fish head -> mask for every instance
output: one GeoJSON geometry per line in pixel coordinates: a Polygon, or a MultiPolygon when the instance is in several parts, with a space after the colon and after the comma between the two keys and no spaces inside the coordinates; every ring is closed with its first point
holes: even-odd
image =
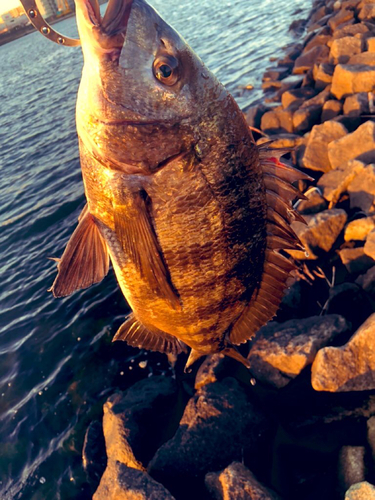
{"type": "Polygon", "coordinates": [[[156,11],[143,0],[110,0],[105,15],[101,17],[97,0],[76,0],[77,19],[84,57],[84,66],[77,104],[77,127],[79,136],[86,148],[107,164],[126,173],[153,172],[169,158],[190,150],[198,141],[202,123],[214,118],[213,104],[227,99],[227,92],[178,33],[164,21],[156,11]]]}

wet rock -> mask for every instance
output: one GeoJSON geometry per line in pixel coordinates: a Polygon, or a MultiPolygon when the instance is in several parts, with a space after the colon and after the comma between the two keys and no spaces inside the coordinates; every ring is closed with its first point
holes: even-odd
{"type": "Polygon", "coordinates": [[[363,6],[361,10],[358,15],[358,18],[362,21],[367,20],[371,21],[375,20],[375,3],[371,3],[363,6]]]}
{"type": "Polygon", "coordinates": [[[346,248],[339,251],[339,255],[343,264],[346,268],[348,272],[352,274],[363,273],[367,271],[370,268],[375,265],[375,261],[364,253],[363,247],[358,248],[346,248]]]}
{"type": "Polygon", "coordinates": [[[324,123],[324,122],[332,119],[339,115],[342,111],[342,103],[339,101],[335,100],[331,99],[333,100],[329,100],[324,103],[321,116],[321,122],[324,123]]]}
{"type": "Polygon", "coordinates": [[[234,462],[221,472],[213,472],[206,475],[205,482],[207,488],[212,497],[217,500],[279,500],[278,495],[259,483],[253,474],[241,462],[234,462]]]}
{"type": "Polygon", "coordinates": [[[314,125],[320,121],[321,113],[322,109],[322,105],[315,105],[305,108],[301,108],[296,111],[293,116],[293,126],[295,132],[304,132],[311,129],[314,125]]]}
{"type": "Polygon", "coordinates": [[[359,93],[353,95],[346,98],[343,109],[345,114],[349,116],[359,116],[363,114],[369,113],[368,93],[363,92],[359,93]]]}
{"type": "Polygon", "coordinates": [[[353,12],[348,10],[340,10],[338,13],[329,19],[328,24],[332,30],[333,31],[335,31],[338,27],[339,26],[352,20],[354,16],[353,12]]]}
{"type": "Polygon", "coordinates": [[[206,357],[206,358],[198,369],[195,380],[195,389],[197,390],[204,386],[218,381],[223,375],[230,361],[227,357],[222,354],[214,354],[206,357]]]}
{"type": "Polygon", "coordinates": [[[372,314],[362,325],[345,345],[341,347],[325,347],[318,352],[312,366],[312,385],[315,390],[320,391],[338,392],[375,390],[375,314],[372,314]]]}
{"type": "Polygon", "coordinates": [[[318,350],[329,342],[335,336],[348,330],[349,326],[343,317],[336,315],[329,315],[325,316],[318,316],[302,319],[295,319],[282,323],[271,322],[260,330],[250,350],[249,357],[252,372],[256,379],[266,382],[278,388],[282,388],[301,373],[304,368],[312,363],[318,350]]]}
{"type": "Polygon", "coordinates": [[[345,495],[345,500],[375,500],[375,487],[371,484],[366,481],[364,481],[351,486],[345,495]]]}
{"type": "Polygon", "coordinates": [[[308,226],[298,222],[293,223],[292,226],[298,236],[306,249],[308,255],[301,251],[295,250],[287,250],[293,257],[301,260],[308,259],[313,260],[321,256],[330,251],[339,235],[344,227],[346,222],[347,216],[345,211],[341,209],[333,209],[324,211],[312,216],[305,216],[308,221],[308,226]]]}
{"type": "Polygon", "coordinates": [[[307,215],[316,214],[326,209],[327,207],[327,202],[323,197],[319,189],[313,188],[304,193],[308,200],[300,200],[296,207],[299,213],[303,215],[307,215]]]}
{"type": "Polygon", "coordinates": [[[94,495],[92,500],[174,500],[174,498],[164,486],[153,479],[145,472],[129,467],[120,462],[112,461],[103,475],[99,486],[94,495]]]}
{"type": "Polygon", "coordinates": [[[89,482],[98,485],[101,478],[106,467],[107,462],[103,430],[101,422],[97,421],[92,421],[88,427],[85,435],[82,456],[83,467],[86,473],[89,482]]]}
{"type": "Polygon", "coordinates": [[[356,280],[356,283],[363,288],[363,289],[374,301],[375,297],[375,267],[370,267],[365,274],[360,275],[356,280]]]}
{"type": "Polygon", "coordinates": [[[365,218],[356,219],[352,221],[347,225],[345,229],[344,236],[345,241],[354,241],[356,240],[360,241],[364,241],[369,233],[375,228],[375,217],[363,217],[365,218]]]}
{"type": "MultiPolygon", "coordinates": [[[[347,190],[349,194],[350,202],[350,207],[353,208],[357,207],[367,214],[373,213],[375,210],[375,164],[372,164],[365,166],[360,175],[353,180],[349,185],[347,190]]],[[[374,154],[375,150],[370,153],[374,154]]]]}
{"type": "Polygon", "coordinates": [[[370,163],[375,160],[375,122],[368,121],[363,124],[354,132],[329,143],[328,148],[328,156],[332,168],[336,168],[346,163],[350,160],[355,158],[366,163],[370,163]]]}
{"type": "Polygon", "coordinates": [[[260,410],[255,407],[248,395],[233,378],[227,378],[220,382],[207,385],[198,390],[193,398],[188,402],[178,430],[172,439],[167,442],[159,449],[149,465],[149,474],[169,488],[171,492],[184,490],[186,498],[192,498],[195,488],[202,484],[205,474],[213,470],[221,470],[234,460],[240,460],[244,457],[245,461],[254,462],[260,461],[266,449],[265,444],[269,437],[270,423],[265,417],[260,410]],[[225,439],[223,439],[223,429],[225,429],[225,439]]]}
{"type": "Polygon", "coordinates": [[[318,91],[323,89],[332,83],[334,69],[334,65],[327,63],[323,63],[319,65],[318,65],[316,71],[314,75],[315,83],[315,87],[318,91]]]}
{"type": "Polygon", "coordinates": [[[341,28],[335,30],[333,34],[333,38],[336,39],[348,36],[353,36],[357,34],[364,34],[369,32],[369,28],[364,24],[362,23],[358,23],[353,25],[348,25],[341,28]]]}
{"type": "Polygon", "coordinates": [[[290,105],[295,103],[298,105],[300,105],[308,99],[312,98],[316,95],[316,91],[314,89],[307,87],[302,88],[294,89],[285,91],[282,95],[281,98],[282,105],[284,109],[289,107],[290,105]]]}
{"type": "Polygon", "coordinates": [[[333,40],[330,51],[330,57],[331,61],[335,64],[341,63],[344,64],[349,61],[350,57],[357,54],[360,54],[362,50],[362,40],[352,36],[346,36],[348,37],[337,38],[333,40]]]}
{"type": "Polygon", "coordinates": [[[366,40],[367,51],[373,53],[375,52],[375,37],[371,37],[366,40]]]}
{"type": "Polygon", "coordinates": [[[363,52],[356,55],[354,55],[349,59],[348,64],[355,65],[360,65],[375,66],[375,53],[373,52],[363,52]]]}
{"type": "Polygon", "coordinates": [[[338,471],[339,473],[339,485],[340,489],[343,493],[353,485],[361,482],[365,480],[366,471],[365,462],[365,446],[343,446],[339,453],[338,471]]]}
{"type": "Polygon", "coordinates": [[[331,93],[338,99],[349,96],[349,95],[360,92],[369,92],[375,89],[375,67],[358,64],[338,64],[334,71],[332,82],[331,93]]]}
{"type": "Polygon", "coordinates": [[[293,74],[301,74],[306,72],[316,64],[326,62],[328,62],[329,48],[324,45],[320,45],[314,47],[308,51],[301,54],[296,60],[293,69],[293,74]]]}
{"type": "Polygon", "coordinates": [[[248,109],[245,112],[245,118],[249,126],[259,129],[261,125],[261,119],[264,114],[269,110],[269,108],[263,104],[257,104],[259,105],[252,106],[248,109]]]}
{"type": "Polygon", "coordinates": [[[328,144],[347,135],[347,129],[342,124],[332,121],[327,121],[322,124],[314,126],[309,136],[305,152],[303,156],[303,165],[307,168],[324,172],[331,170],[331,165],[328,156],[328,144]]]}
{"type": "Polygon", "coordinates": [[[124,393],[116,393],[109,397],[104,406],[103,427],[108,460],[115,460],[123,463],[128,466],[142,470],[163,440],[169,438],[171,431],[168,427],[168,423],[173,421],[179,413],[176,407],[178,393],[176,381],[171,378],[160,376],[156,376],[141,381],[133,385],[124,393]]]}

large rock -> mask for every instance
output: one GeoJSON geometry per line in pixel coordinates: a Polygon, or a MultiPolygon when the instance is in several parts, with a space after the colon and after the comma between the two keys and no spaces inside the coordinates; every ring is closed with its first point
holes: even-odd
{"type": "Polygon", "coordinates": [[[375,20],[375,3],[371,3],[363,6],[361,10],[358,15],[358,16],[361,21],[368,20],[372,21],[375,20]]]}
{"type": "Polygon", "coordinates": [[[329,48],[324,45],[318,45],[306,52],[303,52],[296,60],[293,69],[293,74],[301,74],[306,72],[316,64],[324,62],[328,62],[329,48]]]}
{"type": "Polygon", "coordinates": [[[295,207],[300,214],[305,215],[309,215],[318,213],[328,208],[327,205],[327,201],[323,197],[321,193],[320,189],[316,188],[311,188],[303,194],[308,198],[305,200],[299,200],[295,205],[295,207]]]}
{"type": "Polygon", "coordinates": [[[330,251],[345,225],[347,218],[346,212],[341,209],[333,209],[331,210],[326,210],[310,217],[304,217],[309,220],[307,226],[297,222],[293,223],[292,226],[305,248],[308,255],[301,251],[295,250],[288,250],[289,254],[298,259],[307,259],[314,260],[330,251]]]}
{"type": "Polygon", "coordinates": [[[324,34],[317,34],[307,43],[304,49],[306,52],[310,50],[316,46],[324,45],[328,45],[328,42],[330,42],[332,38],[330,35],[324,34]]]}
{"type": "Polygon", "coordinates": [[[82,463],[89,482],[98,485],[101,478],[106,467],[107,463],[105,444],[102,425],[100,421],[92,421],[86,431],[85,436],[82,454],[82,463]]]}
{"type": "Polygon", "coordinates": [[[210,471],[223,469],[234,460],[258,461],[264,452],[270,429],[270,423],[259,409],[255,407],[249,396],[234,378],[227,378],[222,381],[207,385],[198,390],[193,398],[188,402],[178,430],[173,438],[161,446],[148,466],[150,475],[168,487],[172,493],[184,489],[186,498],[192,498],[194,494],[194,487],[202,483],[205,475],[210,471]]]}
{"type": "Polygon", "coordinates": [[[261,119],[264,114],[270,109],[263,104],[260,104],[252,106],[245,111],[245,118],[249,126],[252,127],[259,129],[261,125],[261,119]]]}
{"type": "Polygon", "coordinates": [[[354,65],[358,65],[375,66],[375,53],[371,52],[364,52],[356,55],[354,55],[349,59],[348,64],[354,65]]]}
{"type": "Polygon", "coordinates": [[[353,12],[348,10],[342,9],[344,10],[341,10],[335,15],[329,19],[328,23],[333,32],[334,31],[338,28],[337,27],[352,20],[354,16],[353,12]]]}
{"type": "Polygon", "coordinates": [[[338,64],[333,74],[331,92],[337,99],[341,99],[355,93],[362,92],[369,92],[374,90],[375,86],[375,67],[364,65],[338,64]]]}
{"type": "Polygon", "coordinates": [[[141,381],[133,385],[124,393],[116,393],[109,397],[104,406],[103,429],[108,460],[119,461],[130,467],[142,470],[162,442],[170,437],[168,424],[173,421],[178,410],[176,407],[178,394],[176,382],[170,377],[156,376],[141,381]]]}
{"type": "Polygon", "coordinates": [[[345,164],[323,175],[319,180],[317,185],[322,191],[324,198],[329,201],[331,205],[335,205],[343,193],[346,192],[351,183],[365,168],[365,164],[357,160],[350,160],[345,164]]]}
{"type": "Polygon", "coordinates": [[[336,168],[346,163],[350,160],[355,158],[366,163],[375,162],[375,122],[371,121],[368,121],[363,124],[354,132],[336,140],[331,142],[328,146],[328,156],[332,168],[336,168]]]}
{"type": "Polygon", "coordinates": [[[314,126],[309,136],[305,152],[303,158],[303,165],[307,168],[324,172],[331,170],[331,165],[328,156],[328,144],[333,141],[344,137],[348,132],[346,128],[341,124],[334,121],[327,121],[319,125],[314,126]]]}
{"type": "Polygon", "coordinates": [[[372,38],[368,38],[366,42],[367,44],[367,51],[372,53],[375,52],[375,37],[370,37],[372,38]]]}
{"type": "Polygon", "coordinates": [[[375,265],[375,261],[364,253],[363,246],[358,248],[345,248],[339,251],[339,255],[343,264],[346,268],[349,273],[357,274],[366,272],[370,268],[375,265]]]}
{"type": "Polygon", "coordinates": [[[281,106],[267,112],[262,116],[261,121],[261,128],[265,133],[271,134],[283,132],[293,132],[294,129],[293,124],[293,116],[294,110],[290,109],[283,109],[281,106]]]}
{"type": "Polygon", "coordinates": [[[334,99],[332,99],[325,102],[322,109],[321,120],[322,124],[326,121],[331,120],[339,115],[342,111],[342,104],[341,102],[334,99]]]}
{"type": "Polygon", "coordinates": [[[338,465],[339,479],[339,486],[342,493],[344,493],[354,484],[364,481],[366,476],[365,457],[365,446],[343,446],[339,453],[339,461],[338,465]]]}
{"type": "Polygon", "coordinates": [[[294,131],[299,133],[304,132],[311,129],[313,125],[314,125],[320,121],[321,113],[322,109],[322,105],[314,105],[309,107],[302,107],[295,112],[293,116],[293,123],[294,131]]]}
{"type": "Polygon", "coordinates": [[[293,379],[298,376],[305,367],[312,363],[318,350],[325,345],[337,335],[349,330],[349,325],[343,317],[336,315],[328,315],[326,316],[317,316],[304,319],[296,319],[281,323],[272,322],[260,329],[249,353],[249,359],[252,372],[257,379],[268,383],[278,388],[284,387],[293,379]]]}
{"type": "Polygon", "coordinates": [[[174,498],[164,486],[153,479],[145,472],[129,467],[120,462],[115,461],[111,461],[102,477],[98,488],[93,496],[93,500],[174,500],[174,498]]]}
{"type": "Polygon", "coordinates": [[[318,352],[312,366],[312,385],[315,390],[320,391],[338,392],[355,391],[365,391],[375,389],[375,314],[372,314],[343,347],[325,347],[318,352]]]}
{"type": "Polygon", "coordinates": [[[362,50],[362,41],[358,38],[351,36],[339,38],[333,40],[330,51],[330,58],[334,64],[340,63],[344,64],[349,61],[350,57],[357,54],[360,54],[362,50]]]}
{"type": "Polygon", "coordinates": [[[285,91],[282,95],[281,98],[282,105],[284,109],[289,107],[291,104],[296,103],[298,105],[315,96],[317,92],[313,89],[308,87],[293,89],[285,91]]]}
{"type": "Polygon", "coordinates": [[[356,283],[363,288],[363,290],[373,299],[371,300],[375,300],[375,267],[370,267],[365,273],[361,275],[356,279],[356,283]]]}
{"type": "Polygon", "coordinates": [[[364,481],[351,486],[345,495],[345,500],[375,500],[375,487],[371,484],[366,481],[364,481]]]}
{"type": "Polygon", "coordinates": [[[356,219],[352,221],[347,225],[345,229],[344,236],[345,241],[353,241],[357,240],[360,241],[364,241],[369,233],[375,228],[375,217],[363,217],[365,218],[356,219]]]}
{"type": "Polygon", "coordinates": [[[375,232],[374,230],[368,234],[364,247],[364,253],[373,259],[375,259],[375,232]]]}
{"type": "Polygon", "coordinates": [[[343,27],[335,30],[333,34],[333,38],[336,39],[349,36],[353,36],[359,34],[364,34],[369,32],[369,28],[363,23],[358,23],[356,24],[343,26],[343,27]]]}
{"type": "Polygon", "coordinates": [[[343,109],[345,114],[349,116],[359,116],[363,114],[369,113],[369,104],[368,93],[363,92],[359,93],[346,97],[343,109]]]}
{"type": "MultiPolygon", "coordinates": [[[[347,190],[349,194],[351,208],[359,208],[367,214],[374,213],[375,209],[375,164],[370,164],[363,169],[360,175],[355,177],[353,181],[349,185],[347,190]]],[[[368,154],[373,155],[374,151],[368,154]]]]}
{"type": "Polygon", "coordinates": [[[323,89],[332,83],[334,69],[334,65],[327,63],[324,63],[317,65],[314,73],[315,87],[318,91],[319,90],[323,89]]]}
{"type": "Polygon", "coordinates": [[[206,475],[205,482],[207,488],[212,497],[217,500],[279,500],[278,495],[259,483],[250,470],[245,467],[241,462],[234,462],[221,472],[212,472],[206,475]]]}

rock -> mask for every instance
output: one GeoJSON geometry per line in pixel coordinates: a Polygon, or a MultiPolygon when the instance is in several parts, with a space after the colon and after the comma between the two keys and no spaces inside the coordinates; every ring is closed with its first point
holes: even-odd
{"type": "Polygon", "coordinates": [[[267,112],[262,116],[261,121],[261,129],[265,132],[269,134],[274,134],[280,132],[293,132],[293,110],[288,109],[284,109],[280,106],[281,107],[276,107],[272,110],[267,112]]]}
{"type": "Polygon", "coordinates": [[[369,29],[365,24],[361,23],[356,23],[358,24],[351,25],[347,25],[341,28],[335,30],[333,34],[333,38],[336,39],[349,36],[353,36],[357,34],[364,34],[369,32],[369,29]]]}
{"type": "Polygon", "coordinates": [[[350,160],[349,162],[323,175],[319,180],[317,184],[322,191],[323,197],[333,205],[337,203],[341,195],[346,192],[350,184],[356,177],[359,174],[364,170],[365,164],[357,160],[350,160]]]}
{"type": "Polygon", "coordinates": [[[374,230],[368,234],[364,247],[364,253],[373,259],[375,259],[375,232],[374,230]]]}
{"type": "Polygon", "coordinates": [[[372,314],[343,347],[325,347],[318,352],[312,366],[312,385],[315,390],[320,391],[338,392],[357,391],[365,391],[375,389],[375,314],[372,314]]]}
{"type": "Polygon", "coordinates": [[[296,60],[293,69],[293,74],[301,74],[306,72],[316,64],[324,62],[328,62],[329,50],[327,46],[323,45],[319,45],[314,47],[308,51],[301,54],[296,60]]]}
{"type": "Polygon", "coordinates": [[[328,24],[332,30],[333,31],[334,31],[338,28],[337,27],[352,20],[354,16],[352,11],[346,10],[340,10],[337,14],[329,19],[328,24]]]}
{"type": "Polygon", "coordinates": [[[314,89],[307,87],[302,88],[294,89],[285,91],[282,95],[281,98],[282,105],[284,109],[289,107],[291,104],[296,103],[299,105],[316,95],[316,91],[314,89]]]}
{"type": "Polygon", "coordinates": [[[364,481],[366,473],[365,462],[365,446],[343,446],[339,453],[339,464],[338,468],[339,476],[339,483],[340,489],[343,493],[354,484],[364,481]]]}
{"type": "Polygon", "coordinates": [[[372,38],[367,38],[366,45],[367,43],[367,51],[373,53],[375,52],[375,37],[370,37],[372,38]]]}
{"type": "Polygon", "coordinates": [[[318,316],[302,319],[295,319],[282,323],[272,322],[260,329],[249,353],[249,359],[251,366],[251,371],[256,379],[266,382],[278,388],[282,388],[301,373],[304,368],[312,363],[318,350],[329,342],[335,336],[348,330],[349,326],[343,317],[336,315],[328,315],[326,316],[318,316]]]}
{"type": "Polygon", "coordinates": [[[212,497],[217,500],[279,500],[278,495],[259,483],[253,474],[241,462],[234,462],[221,472],[212,472],[206,475],[205,482],[207,488],[212,497]]]}
{"type": "Polygon", "coordinates": [[[343,109],[345,114],[349,116],[359,116],[363,114],[369,113],[368,93],[363,92],[359,93],[349,96],[345,99],[344,107],[343,109]]]}
{"type": "Polygon", "coordinates": [[[287,133],[280,134],[272,134],[272,141],[270,144],[270,138],[266,137],[260,138],[257,142],[258,146],[264,143],[269,143],[270,148],[280,149],[281,148],[289,148],[293,149],[300,145],[304,140],[299,135],[287,133]]]}
{"type": "MultiPolygon", "coordinates": [[[[347,190],[349,194],[350,202],[350,207],[353,208],[357,207],[367,214],[373,213],[375,209],[374,203],[375,191],[375,164],[370,164],[363,169],[360,176],[355,177],[353,181],[349,185],[347,190]]],[[[371,153],[374,154],[375,150],[371,153]]]]}
{"type": "Polygon", "coordinates": [[[351,486],[345,495],[345,500],[375,500],[375,487],[371,484],[366,481],[364,481],[351,486]]]}
{"type": "Polygon", "coordinates": [[[336,168],[346,163],[350,160],[355,158],[366,163],[370,163],[375,160],[375,145],[374,141],[375,137],[375,122],[371,121],[368,121],[364,123],[354,132],[329,143],[328,146],[328,157],[332,168],[336,168]]]}
{"type": "Polygon", "coordinates": [[[364,253],[363,247],[358,248],[346,248],[339,251],[339,255],[343,264],[346,268],[348,272],[353,274],[362,273],[366,271],[371,267],[375,265],[375,261],[364,253]]]}
{"type": "Polygon", "coordinates": [[[330,251],[339,235],[344,227],[347,217],[346,212],[341,209],[326,210],[310,217],[306,217],[309,221],[307,226],[295,221],[292,226],[304,246],[309,256],[306,256],[304,252],[296,250],[288,250],[288,253],[295,258],[303,260],[306,259],[314,260],[330,251]]]}
{"type": "Polygon", "coordinates": [[[365,274],[360,275],[356,280],[356,283],[363,288],[363,289],[374,301],[375,297],[375,265],[374,267],[370,267],[365,274]]]}
{"type": "Polygon", "coordinates": [[[363,52],[356,55],[354,55],[349,59],[348,64],[353,65],[360,65],[375,66],[375,53],[373,52],[363,52]]]}
{"type": "MultiPolygon", "coordinates": [[[[269,438],[270,423],[259,409],[255,407],[248,395],[235,379],[227,378],[220,382],[207,385],[198,390],[188,403],[175,436],[159,448],[149,465],[149,472],[152,477],[166,485],[171,492],[184,490],[186,498],[194,498],[194,488],[198,487],[207,473],[213,470],[221,470],[234,460],[241,460],[245,456],[245,462],[258,462],[266,451],[266,442],[269,438]],[[225,430],[225,439],[223,439],[223,430],[225,430]]],[[[200,496],[195,492],[195,499],[200,496]]]]}
{"type": "Polygon", "coordinates": [[[259,105],[252,106],[245,111],[245,118],[249,126],[252,127],[259,129],[261,125],[261,119],[264,114],[269,110],[269,108],[263,104],[257,104],[259,105]]]}
{"type": "Polygon", "coordinates": [[[92,421],[86,431],[83,445],[82,458],[83,467],[86,473],[89,482],[93,483],[97,486],[102,476],[107,464],[105,445],[102,424],[98,421],[92,421]]]}
{"type": "Polygon", "coordinates": [[[341,116],[334,117],[333,120],[344,125],[350,133],[353,132],[360,126],[361,122],[361,118],[359,117],[351,117],[343,115],[339,115],[341,116]]]}
{"type": "Polygon", "coordinates": [[[326,45],[332,40],[332,36],[323,34],[318,34],[313,37],[306,45],[304,49],[305,52],[307,52],[313,48],[317,46],[326,45]]]}
{"type": "Polygon", "coordinates": [[[327,209],[327,202],[323,197],[319,189],[315,188],[311,188],[306,192],[304,193],[308,200],[299,200],[295,206],[300,214],[304,215],[308,215],[315,214],[327,209]]]}
{"type": "Polygon", "coordinates": [[[371,21],[375,19],[375,3],[371,3],[363,6],[361,10],[358,15],[358,18],[362,21],[367,20],[371,21]]]}
{"type": "Polygon", "coordinates": [[[153,479],[145,472],[129,467],[120,462],[115,461],[111,461],[102,477],[100,484],[98,488],[93,496],[93,500],[174,500],[174,498],[164,486],[153,479]]]}
{"type": "Polygon", "coordinates": [[[375,86],[375,68],[371,66],[361,65],[348,65],[338,64],[335,69],[333,75],[331,92],[338,100],[349,95],[360,92],[369,92],[374,90],[375,86]]]}
{"type": "Polygon", "coordinates": [[[218,381],[225,371],[228,366],[226,361],[231,362],[228,358],[222,354],[218,353],[219,354],[208,355],[199,368],[196,374],[195,381],[195,389],[197,390],[204,386],[218,381]]]}
{"type": "Polygon", "coordinates": [[[373,463],[375,460],[375,416],[371,416],[367,421],[367,441],[371,449],[372,459],[373,463]]]}
{"type": "Polygon", "coordinates": [[[344,236],[344,241],[354,241],[356,240],[360,241],[364,241],[369,233],[375,228],[375,217],[363,217],[365,218],[356,219],[352,221],[346,226],[344,236]]]}
{"type": "Polygon", "coordinates": [[[309,108],[316,105],[323,106],[326,101],[330,98],[330,87],[327,87],[324,89],[319,93],[313,97],[307,100],[302,104],[301,108],[309,108]]]}
{"type": "Polygon", "coordinates": [[[328,298],[325,305],[325,314],[337,314],[342,316],[351,324],[353,329],[357,328],[372,314],[373,310],[372,304],[367,295],[360,286],[354,283],[345,283],[330,288],[328,298]]]}
{"type": "Polygon", "coordinates": [[[171,378],[160,376],[155,376],[138,382],[132,386],[124,393],[116,393],[109,397],[104,406],[103,427],[108,460],[118,461],[128,466],[142,470],[163,440],[170,438],[170,432],[167,428],[169,423],[175,419],[178,392],[176,382],[171,378]]]}
{"type": "Polygon", "coordinates": [[[330,57],[331,61],[335,64],[341,63],[344,64],[349,61],[350,57],[356,54],[360,54],[362,50],[362,40],[352,36],[346,36],[348,37],[337,38],[333,40],[330,51],[330,57]]]}
{"type": "Polygon", "coordinates": [[[311,129],[314,125],[320,121],[322,106],[320,105],[316,105],[305,108],[301,108],[296,111],[293,116],[293,126],[295,132],[304,132],[311,129]]]}
{"type": "Polygon", "coordinates": [[[325,102],[323,106],[321,117],[321,122],[324,123],[324,122],[332,119],[339,115],[342,111],[342,103],[339,101],[333,99],[325,102]]]}
{"type": "Polygon", "coordinates": [[[278,96],[279,94],[280,96],[286,91],[291,89],[295,89],[301,86],[302,83],[304,78],[304,75],[290,75],[282,80],[281,81],[281,88],[278,92],[278,96]]]}
{"type": "Polygon", "coordinates": [[[315,82],[315,87],[318,91],[323,89],[328,85],[332,83],[334,69],[334,65],[327,63],[322,63],[317,66],[317,69],[314,76],[315,82]]]}
{"type": "Polygon", "coordinates": [[[263,81],[280,80],[284,78],[290,73],[290,68],[288,67],[282,66],[278,66],[274,68],[268,68],[264,74],[262,80],[263,81]]]}
{"type": "Polygon", "coordinates": [[[317,22],[322,18],[331,12],[332,11],[326,7],[328,6],[324,5],[321,5],[317,10],[313,11],[312,12],[310,15],[309,23],[313,24],[317,22]]]}
{"type": "Polygon", "coordinates": [[[331,165],[328,156],[328,144],[333,141],[342,138],[348,133],[346,128],[342,124],[332,121],[327,121],[322,124],[314,126],[309,136],[306,148],[303,157],[303,165],[307,168],[324,172],[331,170],[331,165]]]}

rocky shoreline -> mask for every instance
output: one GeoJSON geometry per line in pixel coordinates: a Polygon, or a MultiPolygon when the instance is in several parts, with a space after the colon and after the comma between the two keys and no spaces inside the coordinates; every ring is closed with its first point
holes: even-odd
{"type": "Polygon", "coordinates": [[[138,382],[126,391],[113,394],[104,405],[103,422],[92,422],[87,431],[83,452],[83,463],[95,500],[187,499],[328,500],[375,500],[375,136],[375,4],[370,0],[316,1],[308,20],[293,23],[291,29],[304,30],[305,39],[289,49],[285,57],[264,74],[265,103],[247,110],[246,116],[258,143],[274,140],[273,147],[292,148],[291,161],[316,179],[309,185],[300,185],[307,198],[296,206],[309,224],[296,222],[294,228],[307,250],[288,252],[301,264],[294,283],[287,292],[275,320],[261,329],[249,347],[252,374],[233,360],[217,355],[207,358],[193,375],[182,375],[183,360],[177,362],[173,376],[154,376],[138,382]]]}

